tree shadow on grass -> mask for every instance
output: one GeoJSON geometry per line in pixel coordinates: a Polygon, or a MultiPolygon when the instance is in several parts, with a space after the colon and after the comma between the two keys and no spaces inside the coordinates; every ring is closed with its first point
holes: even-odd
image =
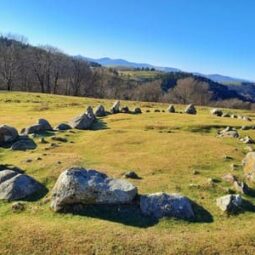
{"type": "Polygon", "coordinates": [[[122,224],[139,228],[147,228],[153,226],[158,223],[158,220],[153,218],[144,216],[141,212],[138,204],[120,205],[90,205],[86,206],[78,204],[69,208],[65,208],[64,212],[71,213],[75,215],[85,216],[88,217],[102,219],[108,221],[120,223],[122,224]]]}
{"type": "Polygon", "coordinates": [[[213,221],[213,217],[211,213],[201,206],[199,205],[195,202],[191,200],[190,199],[195,216],[195,218],[190,222],[199,223],[212,223],[213,221]]]}

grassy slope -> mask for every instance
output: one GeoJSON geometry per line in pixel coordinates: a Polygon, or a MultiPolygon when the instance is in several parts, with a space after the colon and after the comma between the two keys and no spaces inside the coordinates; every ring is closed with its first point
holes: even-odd
{"type": "MultiPolygon", "coordinates": [[[[147,226],[141,218],[137,219],[131,215],[117,216],[104,215],[96,217],[92,214],[85,216],[55,214],[49,208],[49,201],[44,198],[34,202],[29,202],[25,212],[13,214],[8,203],[0,202],[0,254],[191,254],[230,254],[255,254],[255,213],[249,212],[231,217],[223,216],[214,203],[218,196],[225,194],[224,188],[229,186],[222,182],[211,188],[207,183],[208,177],[219,178],[224,174],[231,172],[230,163],[240,163],[245,151],[245,146],[236,140],[215,138],[216,129],[210,127],[227,125],[238,126],[248,124],[241,120],[212,117],[206,107],[198,108],[198,116],[192,116],[181,114],[154,113],[153,108],[165,109],[167,105],[150,103],[122,102],[130,106],[141,106],[143,110],[152,109],[151,113],[136,115],[117,114],[102,118],[94,131],[78,131],[74,133],[60,133],[61,136],[69,135],[68,140],[75,143],[62,143],[59,147],[49,150],[44,149],[50,145],[41,145],[37,137],[38,147],[35,151],[21,152],[12,152],[6,149],[0,149],[1,164],[12,164],[20,167],[46,185],[50,191],[59,175],[66,167],[77,165],[101,170],[114,177],[120,177],[124,171],[133,169],[144,178],[138,181],[132,181],[139,189],[140,193],[164,191],[169,192],[178,192],[188,196],[204,208],[199,214],[199,222],[191,223],[169,219],[162,219],[158,223],[147,226]],[[224,161],[224,155],[234,156],[234,161],[224,161]],[[200,184],[200,188],[188,187],[191,183],[200,184]],[[194,169],[200,170],[200,175],[192,175],[194,169]],[[32,163],[24,162],[29,158],[33,159],[32,163]],[[36,157],[42,157],[43,161],[36,161],[36,157]]],[[[1,92],[0,97],[0,123],[10,124],[20,129],[35,122],[40,117],[48,119],[53,125],[68,120],[84,111],[85,107],[102,103],[108,108],[113,101],[35,94],[1,92]]],[[[254,137],[254,131],[243,131],[242,134],[249,134],[254,137]]],[[[242,169],[235,172],[242,178],[242,169]]],[[[246,198],[255,203],[255,199],[248,197],[246,198]]],[[[183,106],[177,106],[178,110],[183,110],[183,106]]],[[[247,113],[254,118],[254,114],[247,113]]]]}

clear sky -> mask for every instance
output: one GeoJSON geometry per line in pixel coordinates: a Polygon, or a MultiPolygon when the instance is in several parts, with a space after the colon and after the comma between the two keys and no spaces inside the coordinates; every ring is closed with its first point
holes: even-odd
{"type": "Polygon", "coordinates": [[[57,47],[70,54],[79,54],[89,57],[98,58],[102,57],[123,58],[131,61],[151,63],[155,65],[176,67],[188,71],[196,71],[204,73],[219,73],[231,76],[255,80],[255,0],[113,0],[0,0],[0,32],[4,33],[8,32],[21,34],[27,37],[30,43],[35,45],[42,44],[49,44],[57,47]]]}

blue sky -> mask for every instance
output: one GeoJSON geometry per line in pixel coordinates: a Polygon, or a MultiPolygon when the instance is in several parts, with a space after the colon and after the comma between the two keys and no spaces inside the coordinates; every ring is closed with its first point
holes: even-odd
{"type": "Polygon", "coordinates": [[[117,0],[0,0],[0,32],[5,33],[9,32],[21,34],[27,37],[32,45],[49,44],[57,47],[70,54],[81,54],[85,56],[97,58],[103,57],[122,58],[132,61],[149,63],[157,65],[176,67],[188,71],[196,71],[206,73],[219,73],[227,75],[255,80],[255,21],[254,17],[255,7],[255,0],[129,0],[125,1],[117,0]]]}

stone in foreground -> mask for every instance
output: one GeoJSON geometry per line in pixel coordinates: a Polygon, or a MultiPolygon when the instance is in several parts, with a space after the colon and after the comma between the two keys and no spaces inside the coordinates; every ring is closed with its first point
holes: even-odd
{"type": "Polygon", "coordinates": [[[0,128],[0,146],[3,146],[9,143],[11,143],[15,141],[18,137],[18,131],[13,127],[6,125],[1,125],[0,128]]]}
{"type": "Polygon", "coordinates": [[[85,114],[78,116],[74,118],[74,119],[69,122],[71,123],[69,123],[72,128],[74,128],[82,130],[90,129],[92,126],[95,120],[94,116],[90,116],[86,114],[85,114]]]}
{"type": "Polygon", "coordinates": [[[223,212],[230,213],[234,213],[240,210],[243,202],[241,196],[236,194],[235,195],[231,194],[231,195],[222,196],[216,200],[216,204],[223,212]]]}
{"type": "Polygon", "coordinates": [[[191,114],[195,115],[197,112],[195,106],[192,104],[191,104],[187,106],[185,110],[186,115],[187,114],[191,114]]]}
{"type": "Polygon", "coordinates": [[[71,168],[63,172],[59,177],[53,189],[52,193],[52,197],[51,208],[55,211],[60,211],[66,208],[76,204],[91,205],[103,204],[110,205],[114,205],[131,203],[137,194],[137,188],[133,185],[125,180],[108,178],[108,176],[95,170],[87,170],[83,168],[78,168],[74,167],[76,168],[71,168]]]}
{"type": "Polygon", "coordinates": [[[176,194],[158,193],[154,193],[156,194],[143,195],[140,199],[140,208],[143,214],[149,216],[154,217],[158,219],[164,217],[173,217],[179,219],[190,220],[194,219],[195,216],[193,210],[190,200],[186,197],[176,194]]]}
{"type": "Polygon", "coordinates": [[[36,180],[29,176],[24,174],[21,174],[17,172],[10,170],[3,170],[1,171],[0,172],[0,199],[10,201],[23,199],[33,194],[42,188],[42,185],[36,181],[36,180]]]}
{"type": "Polygon", "coordinates": [[[25,138],[20,139],[14,143],[12,144],[11,149],[12,150],[24,151],[27,150],[32,150],[36,149],[37,145],[36,144],[32,139],[24,137],[25,138]]]}

